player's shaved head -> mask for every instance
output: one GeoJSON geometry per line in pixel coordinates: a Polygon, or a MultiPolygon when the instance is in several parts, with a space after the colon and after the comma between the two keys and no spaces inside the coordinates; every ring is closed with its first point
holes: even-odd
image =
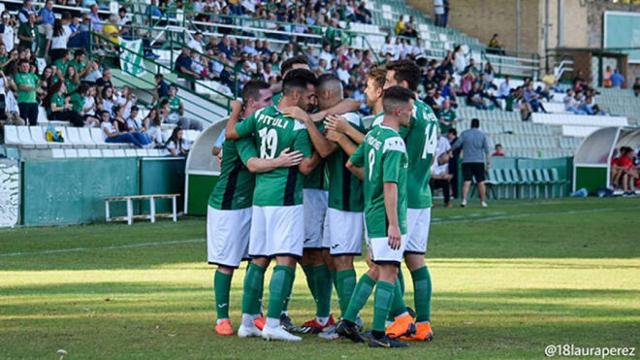
{"type": "Polygon", "coordinates": [[[399,85],[404,85],[401,83],[406,82],[406,86],[412,91],[416,92],[420,82],[421,76],[421,71],[414,61],[408,60],[401,60],[397,61],[391,62],[385,67],[389,73],[387,76],[387,80],[395,79],[395,82],[390,81],[386,86],[399,85]]]}
{"type": "Polygon", "coordinates": [[[259,99],[261,95],[259,90],[269,89],[271,85],[261,80],[250,80],[244,85],[242,93],[242,97],[245,102],[251,99],[255,100],[259,99]]]}
{"type": "Polygon", "coordinates": [[[332,74],[323,74],[318,78],[318,82],[316,88],[316,92],[318,99],[318,104],[321,109],[326,109],[336,104],[343,99],[343,85],[339,78],[332,74]]]}

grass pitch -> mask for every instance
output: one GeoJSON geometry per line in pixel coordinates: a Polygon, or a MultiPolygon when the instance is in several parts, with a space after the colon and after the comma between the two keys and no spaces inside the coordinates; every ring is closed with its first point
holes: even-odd
{"type": "MultiPolygon", "coordinates": [[[[205,264],[204,219],[194,219],[146,224],[0,229],[0,359],[58,359],[57,349],[65,349],[65,359],[367,359],[395,357],[399,359],[510,359],[543,358],[546,344],[571,344],[584,347],[609,346],[640,347],[640,234],[638,225],[639,199],[573,199],[532,202],[493,202],[490,208],[434,209],[428,260],[434,283],[433,312],[434,342],[393,351],[374,349],[344,341],[330,342],[307,335],[301,343],[290,344],[216,336],[213,330],[214,312],[212,289],[213,268],[205,264]]],[[[292,318],[299,323],[313,317],[314,306],[299,269],[290,310],[292,318]]],[[[235,328],[239,325],[242,280],[245,269],[241,269],[234,276],[231,298],[231,317],[235,328]]],[[[364,320],[370,325],[372,310],[371,299],[363,313],[364,320]]],[[[407,283],[407,304],[412,305],[410,278],[405,268],[407,283]]],[[[358,261],[358,276],[365,271],[364,262],[358,261]]],[[[334,312],[339,312],[334,294],[334,312]]]]}

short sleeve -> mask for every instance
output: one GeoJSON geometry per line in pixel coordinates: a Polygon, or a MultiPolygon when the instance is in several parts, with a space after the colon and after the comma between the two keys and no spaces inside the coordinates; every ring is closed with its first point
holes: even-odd
{"type": "Polygon", "coordinates": [[[176,149],[176,145],[174,141],[170,141],[166,146],[167,150],[171,150],[176,149]]]}
{"type": "Polygon", "coordinates": [[[257,151],[254,144],[250,138],[243,138],[238,140],[234,141],[238,154],[242,162],[246,166],[248,160],[254,157],[258,157],[257,151]]]}
{"type": "Polygon", "coordinates": [[[255,114],[256,113],[252,114],[244,120],[236,124],[235,127],[237,133],[240,138],[246,137],[250,135],[255,132],[255,114]]]}
{"type": "Polygon", "coordinates": [[[296,133],[294,143],[294,149],[301,152],[305,158],[311,157],[313,153],[313,148],[309,136],[308,132],[305,130],[298,130],[296,133]]]}
{"type": "Polygon", "coordinates": [[[402,164],[402,158],[404,154],[403,152],[392,150],[388,150],[383,155],[383,182],[389,182],[398,183],[400,176],[400,171],[402,164]]]}
{"type": "Polygon", "coordinates": [[[350,160],[353,165],[357,167],[364,167],[364,143],[358,146],[355,151],[351,156],[349,160],[350,160]]]}

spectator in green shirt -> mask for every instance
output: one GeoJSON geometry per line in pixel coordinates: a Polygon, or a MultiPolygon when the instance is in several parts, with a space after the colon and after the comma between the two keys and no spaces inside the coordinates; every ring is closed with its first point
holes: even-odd
{"type": "Polygon", "coordinates": [[[18,89],[17,94],[17,101],[21,116],[22,117],[27,120],[29,125],[33,126],[37,125],[38,111],[38,106],[36,94],[37,88],[38,88],[39,78],[33,71],[28,61],[22,60],[19,65],[19,72],[14,76],[14,80],[18,89]]]}
{"type": "Polygon", "coordinates": [[[450,102],[448,99],[443,102],[443,107],[440,112],[439,117],[439,124],[441,133],[444,134],[448,133],[449,129],[453,128],[457,122],[457,116],[454,110],[451,107],[450,102]]]}
{"type": "Polygon", "coordinates": [[[29,21],[24,23],[20,24],[18,31],[18,36],[20,40],[20,47],[28,48],[35,52],[37,50],[33,47],[37,45],[37,41],[38,32],[36,26],[36,16],[34,12],[29,15],[29,21]]]}

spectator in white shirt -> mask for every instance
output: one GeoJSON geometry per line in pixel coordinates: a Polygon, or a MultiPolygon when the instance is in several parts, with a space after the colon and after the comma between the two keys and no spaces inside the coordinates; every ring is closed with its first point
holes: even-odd
{"type": "Polygon", "coordinates": [[[394,58],[397,52],[397,46],[392,43],[392,41],[391,36],[387,36],[385,39],[385,43],[382,47],[380,51],[380,55],[384,58],[387,54],[391,54],[394,58]]]}
{"type": "Polygon", "coordinates": [[[2,41],[6,48],[7,52],[11,52],[15,45],[15,36],[14,27],[15,23],[8,11],[4,11],[2,14],[2,24],[0,24],[0,34],[2,34],[2,41]]]}
{"type": "Polygon", "coordinates": [[[181,126],[177,126],[173,131],[171,136],[167,142],[166,147],[169,152],[171,156],[187,156],[190,149],[190,142],[184,138],[184,131],[181,126]]]}
{"type": "Polygon", "coordinates": [[[329,70],[331,62],[334,58],[334,56],[331,51],[331,45],[327,43],[325,43],[319,57],[320,60],[324,60],[325,61],[327,65],[324,70],[329,70]]]}
{"type": "Polygon", "coordinates": [[[497,95],[498,99],[505,99],[509,96],[511,88],[510,80],[510,76],[506,75],[503,82],[500,84],[497,95]]]}
{"type": "Polygon", "coordinates": [[[467,65],[464,52],[461,46],[459,45],[454,48],[454,68],[455,72],[459,74],[463,73],[463,72],[467,65]]]}
{"type": "Polygon", "coordinates": [[[200,54],[204,52],[202,43],[203,35],[201,32],[196,32],[192,39],[189,41],[188,46],[190,49],[194,50],[200,54]]]}
{"type": "Polygon", "coordinates": [[[438,139],[436,147],[436,151],[434,156],[436,160],[431,167],[431,179],[430,184],[432,191],[439,188],[443,189],[444,207],[451,208],[450,197],[450,189],[451,185],[450,183],[452,176],[448,170],[448,165],[451,154],[450,152],[451,146],[446,136],[442,135],[438,139]]]}
{"type": "Polygon", "coordinates": [[[349,81],[351,76],[349,72],[350,68],[350,66],[349,62],[344,62],[336,72],[336,75],[345,86],[349,84],[349,81]]]}

